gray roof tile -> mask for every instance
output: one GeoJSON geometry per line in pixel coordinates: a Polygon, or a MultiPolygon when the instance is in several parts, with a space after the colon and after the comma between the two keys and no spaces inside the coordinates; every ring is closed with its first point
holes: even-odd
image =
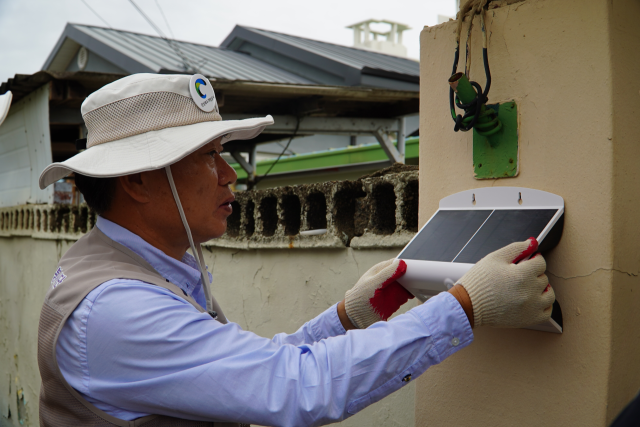
{"type": "MultiPolygon", "coordinates": [[[[253,81],[276,83],[305,84],[312,84],[311,81],[274,66],[265,63],[246,54],[220,48],[181,41],[174,41],[181,52],[195,68],[199,72],[207,76],[221,79],[253,81]]],[[[179,71],[184,68],[181,58],[169,44],[166,40],[159,37],[130,32],[76,24],[71,24],[77,29],[115,50],[139,62],[157,72],[163,69],[179,71]]]]}
{"type": "Polygon", "coordinates": [[[419,76],[419,62],[408,58],[404,58],[386,54],[314,40],[289,35],[250,27],[242,27],[248,30],[279,41],[311,52],[324,57],[344,64],[352,67],[361,69],[367,67],[415,76],[419,76]]]}

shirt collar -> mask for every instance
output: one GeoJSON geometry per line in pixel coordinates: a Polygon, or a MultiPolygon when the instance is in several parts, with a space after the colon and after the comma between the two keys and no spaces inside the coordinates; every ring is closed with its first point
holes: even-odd
{"type": "Polygon", "coordinates": [[[123,245],[142,257],[146,261],[159,273],[166,279],[178,286],[190,296],[194,296],[193,294],[201,288],[201,277],[196,259],[186,251],[181,261],[176,260],[150,244],[137,235],[115,223],[108,220],[100,216],[97,216],[96,226],[109,238],[123,245]]]}

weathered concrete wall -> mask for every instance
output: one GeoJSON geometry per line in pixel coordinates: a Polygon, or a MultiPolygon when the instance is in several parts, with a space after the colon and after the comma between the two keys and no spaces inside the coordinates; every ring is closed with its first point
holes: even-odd
{"type": "Polygon", "coordinates": [[[0,238],[0,426],[38,426],[38,398],[40,386],[40,379],[37,362],[37,327],[43,298],[50,285],[52,275],[60,257],[73,242],[66,240],[46,240],[23,237],[0,238]]]}
{"type": "MultiPolygon", "coordinates": [[[[249,249],[264,248],[342,248],[401,247],[407,244],[417,231],[418,221],[418,170],[411,170],[398,173],[377,175],[354,181],[336,181],[296,186],[290,186],[237,193],[233,213],[228,219],[228,229],[225,235],[208,243],[214,246],[249,249]],[[320,235],[305,235],[300,232],[325,228],[327,233],[320,235]]],[[[417,167],[398,165],[385,170],[389,172],[405,169],[417,169],[417,167]]]]}
{"type": "MultiPolygon", "coordinates": [[[[533,426],[545,425],[606,426],[640,388],[640,338],[634,328],[639,323],[640,205],[640,179],[637,113],[640,109],[637,85],[630,88],[640,61],[635,53],[640,46],[640,5],[634,1],[530,0],[491,10],[487,23],[490,61],[493,79],[490,102],[500,102],[515,99],[519,106],[520,172],[517,178],[481,181],[473,179],[472,134],[454,133],[448,106],[448,79],[453,58],[455,21],[426,29],[421,34],[421,126],[420,223],[431,216],[441,198],[461,190],[489,186],[523,186],[547,191],[563,196],[566,206],[564,233],[560,245],[547,255],[549,277],[563,310],[565,331],[563,336],[525,330],[476,329],[474,344],[431,370],[417,381],[416,425],[533,426]]],[[[477,24],[474,31],[472,79],[484,84],[481,62],[481,35],[477,24]]]]}
{"type": "MultiPolygon", "coordinates": [[[[205,245],[205,258],[214,275],[213,291],[229,318],[259,335],[270,337],[279,332],[293,332],[305,322],[344,298],[344,294],[369,267],[398,253],[398,245],[411,236],[410,227],[417,227],[417,173],[410,172],[355,182],[296,187],[239,194],[237,207],[245,213],[240,215],[236,238],[228,235],[205,245]],[[325,237],[309,238],[307,248],[300,248],[301,238],[291,231],[291,220],[302,229],[314,228],[324,216],[329,231],[325,237]],[[246,206],[252,200],[256,205],[254,239],[246,234],[246,206]],[[264,237],[265,215],[276,222],[270,225],[274,235],[264,237]],[[290,205],[294,195],[298,201],[297,221],[291,218],[290,205]],[[259,210],[264,198],[272,198],[269,212],[259,210]],[[352,230],[348,240],[335,237],[345,230],[352,230]],[[357,191],[357,196],[342,197],[340,191],[357,191]],[[375,249],[366,243],[374,238],[366,236],[378,236],[375,249]],[[359,238],[365,242],[358,250],[352,243],[359,238]],[[351,228],[342,229],[339,221],[347,221],[351,228]],[[258,248],[246,249],[256,243],[258,248]]],[[[36,356],[37,346],[37,326],[41,305],[59,259],[74,242],[95,224],[95,217],[83,206],[26,205],[0,210],[0,426],[38,425],[37,402],[40,385],[36,356]]],[[[344,426],[368,426],[385,427],[414,425],[415,385],[410,385],[344,422],[344,426]]]]}

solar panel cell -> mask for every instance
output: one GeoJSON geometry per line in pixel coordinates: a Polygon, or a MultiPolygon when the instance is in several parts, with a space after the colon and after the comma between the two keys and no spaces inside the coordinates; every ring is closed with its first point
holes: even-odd
{"type": "Polygon", "coordinates": [[[492,252],[517,241],[523,241],[531,237],[538,237],[558,210],[555,209],[530,210],[495,210],[459,255],[455,258],[454,262],[465,263],[476,263],[485,256],[492,252]]]}
{"type": "Polygon", "coordinates": [[[405,259],[451,262],[467,243],[490,215],[493,210],[440,210],[406,248],[399,257],[405,259]]]}
{"type": "Polygon", "coordinates": [[[513,210],[440,210],[429,222],[399,256],[399,258],[416,260],[465,263],[474,264],[490,253],[516,241],[523,241],[531,237],[538,237],[557,212],[557,209],[515,209],[513,210]]]}

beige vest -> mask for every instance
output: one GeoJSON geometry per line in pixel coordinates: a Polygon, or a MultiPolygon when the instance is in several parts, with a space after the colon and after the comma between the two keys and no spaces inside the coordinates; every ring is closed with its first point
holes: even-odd
{"type": "Polygon", "coordinates": [[[205,311],[194,299],[185,295],[179,287],[167,281],[141,257],[124,246],[110,239],[95,226],[92,231],[77,241],[61,259],[50,289],[46,295],[40,318],[38,337],[38,361],[42,382],[40,397],[40,425],[45,426],[97,426],[192,427],[238,427],[242,424],[194,421],[156,415],[146,416],[133,421],[125,421],[109,415],[84,399],[64,378],[59,368],[56,357],[56,344],[61,330],[67,319],[84,298],[94,289],[101,284],[116,278],[141,280],[167,289],[190,303],[200,312],[205,311]]]}

